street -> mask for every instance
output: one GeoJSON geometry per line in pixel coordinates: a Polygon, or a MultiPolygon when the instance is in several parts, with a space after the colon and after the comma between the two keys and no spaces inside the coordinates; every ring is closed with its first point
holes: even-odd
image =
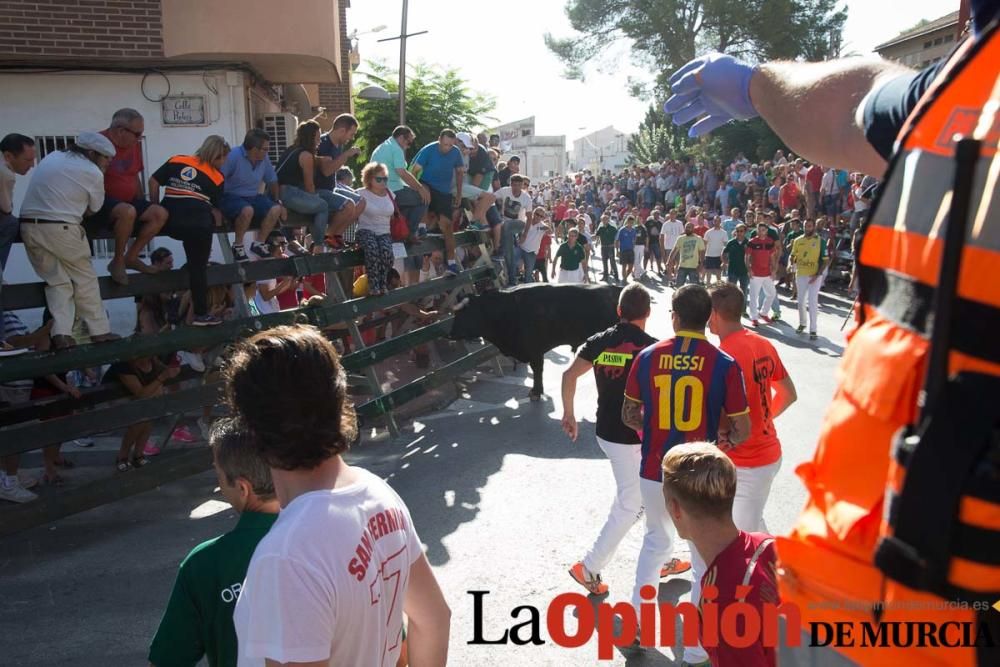
{"type": "MultiPolygon", "coordinates": [[[[545,628],[547,606],[561,592],[584,592],[568,577],[567,568],[582,556],[599,529],[614,493],[610,467],[594,441],[595,387],[590,374],[579,383],[576,412],[585,421],[577,444],[569,441],[560,429],[559,374],[573,360],[570,348],[557,348],[546,356],[544,402],[529,403],[530,371],[521,363],[514,372],[507,361],[503,378],[484,371],[467,383],[464,394],[445,410],[417,419],[398,439],[363,442],[348,459],[385,477],[407,503],[453,613],[449,664],[461,666],[598,665],[596,638],[573,650],[554,645],[545,628]],[[522,609],[515,620],[510,612],[523,604],[539,609],[542,645],[474,644],[474,596],[468,591],[482,591],[482,640],[498,641],[511,626],[530,620],[530,611],[522,609]]],[[[179,562],[193,546],[234,526],[234,514],[215,492],[214,476],[208,473],[5,539],[0,550],[0,632],[3,664],[22,666],[142,665],[168,595],[179,562]]],[[[836,366],[845,345],[841,325],[851,305],[847,298],[821,295],[819,341],[795,333],[797,314],[783,293],[783,323],[760,327],[775,344],[797,387],[799,399],[777,422],[785,456],[764,515],[772,533],[787,532],[804,503],[804,492],[793,470],[811,456],[825,409],[834,391],[836,366]]],[[[603,576],[611,588],[607,603],[629,599],[643,529],[634,527],[603,576]]],[[[616,652],[612,665],[670,665],[681,660],[681,650],[669,647],[657,650],[616,652]]],[[[654,305],[647,331],[659,338],[670,336],[669,290],[652,278],[654,305]]],[[[660,582],[660,601],[687,600],[691,581],[681,577],[660,582]]],[[[518,632],[522,640],[531,634],[527,626],[518,632]]]]}

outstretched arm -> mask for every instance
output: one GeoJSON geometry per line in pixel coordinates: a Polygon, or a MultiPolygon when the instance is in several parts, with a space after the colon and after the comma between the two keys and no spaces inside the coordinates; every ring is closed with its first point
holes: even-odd
{"type": "Polygon", "coordinates": [[[875,174],[884,173],[885,161],[871,146],[866,138],[859,116],[867,95],[892,79],[910,73],[908,69],[882,60],[854,58],[817,63],[771,62],[756,67],[726,55],[714,53],[692,60],[670,77],[670,84],[673,94],[663,108],[680,125],[696,121],[689,132],[690,136],[701,136],[734,119],[745,120],[760,115],[791,149],[811,162],[875,174]]]}
{"type": "Polygon", "coordinates": [[[760,115],[783,141],[796,153],[815,163],[841,167],[870,174],[883,174],[887,163],[869,144],[859,119],[858,111],[869,92],[886,81],[911,71],[898,65],[883,60],[852,58],[818,63],[778,62],[764,64],[753,75],[750,82],[750,98],[760,115]]]}

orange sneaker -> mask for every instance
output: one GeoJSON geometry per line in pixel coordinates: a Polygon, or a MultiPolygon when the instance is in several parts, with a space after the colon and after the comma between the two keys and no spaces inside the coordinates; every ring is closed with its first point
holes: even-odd
{"type": "Polygon", "coordinates": [[[673,558],[661,568],[660,573],[661,578],[684,573],[691,569],[691,562],[673,558]]]}
{"type": "Polygon", "coordinates": [[[603,595],[607,593],[609,589],[608,585],[603,583],[599,574],[592,575],[586,569],[581,561],[574,564],[569,570],[569,574],[575,581],[588,590],[591,594],[598,595],[603,595]]]}

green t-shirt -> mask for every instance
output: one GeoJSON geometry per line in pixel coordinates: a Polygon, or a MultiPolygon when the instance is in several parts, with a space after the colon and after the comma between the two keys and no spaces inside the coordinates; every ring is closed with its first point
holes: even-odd
{"type": "Polygon", "coordinates": [[[705,248],[705,243],[703,239],[695,234],[689,236],[685,234],[678,238],[675,249],[679,254],[679,268],[690,269],[697,269],[700,262],[700,254],[704,252],[705,248]]]}
{"type": "Polygon", "coordinates": [[[560,261],[559,267],[564,270],[569,271],[574,271],[579,268],[585,257],[585,250],[583,245],[578,242],[571,249],[569,243],[563,243],[559,248],[555,257],[560,261]]]}
{"type": "Polygon", "coordinates": [[[255,548],[274,523],[279,515],[245,511],[231,532],[205,542],[193,549],[181,564],[168,604],[150,648],[148,660],[157,667],[192,667],[204,656],[211,667],[234,667],[237,663],[237,639],[233,621],[233,612],[255,548]]]}
{"type": "Polygon", "coordinates": [[[745,238],[741,241],[736,238],[732,238],[727,244],[724,249],[724,253],[727,258],[727,275],[734,278],[745,277],[749,275],[746,263],[746,250],[748,242],[745,238]]]}
{"type": "Polygon", "coordinates": [[[790,229],[786,233],[784,242],[785,246],[785,252],[788,253],[792,246],[793,241],[797,238],[803,236],[803,231],[794,231],[790,229]]]}
{"type": "Polygon", "coordinates": [[[602,225],[597,228],[596,233],[601,242],[602,246],[613,246],[618,231],[617,227],[611,224],[606,225],[602,225]]]}

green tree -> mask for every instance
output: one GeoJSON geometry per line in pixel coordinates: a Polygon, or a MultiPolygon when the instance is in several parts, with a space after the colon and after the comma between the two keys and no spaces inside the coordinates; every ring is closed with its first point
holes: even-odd
{"type": "Polygon", "coordinates": [[[612,44],[623,38],[630,40],[632,53],[637,65],[658,73],[656,80],[657,98],[663,98],[668,91],[666,82],[672,72],[700,53],[713,50],[755,61],[779,58],[803,58],[807,60],[819,60],[836,55],[847,9],[836,9],[837,0],[568,0],[566,12],[572,27],[580,35],[567,38],[558,38],[546,33],[546,44],[564,63],[568,78],[583,78],[583,67],[587,62],[601,58],[612,44]]]}
{"type": "MultiPolygon", "coordinates": [[[[488,115],[496,107],[494,98],[472,90],[456,69],[442,69],[419,63],[409,67],[406,85],[406,124],[414,130],[417,138],[406,157],[411,160],[419,148],[437,138],[443,128],[474,132],[496,120],[488,115]]],[[[398,124],[398,100],[383,101],[356,99],[355,113],[360,125],[355,144],[362,150],[355,164],[362,167],[374,149],[387,138],[398,124]]],[[[398,92],[398,71],[380,62],[368,62],[365,67],[368,71],[358,76],[357,89],[376,84],[393,93],[398,92]]]]}
{"type": "MultiPolygon", "coordinates": [[[[839,55],[841,34],[846,17],[846,9],[837,9],[837,0],[567,0],[566,13],[577,36],[562,39],[546,33],[546,46],[563,61],[566,77],[582,79],[586,63],[603,59],[611,45],[624,38],[630,41],[634,63],[647,71],[657,72],[652,85],[630,79],[627,86],[633,95],[642,99],[666,100],[669,95],[668,76],[700,53],[719,51],[754,62],[776,59],[821,60],[839,55]]],[[[666,122],[665,129],[655,130],[648,117],[634,139],[634,157],[641,163],[640,155],[654,154],[666,140],[673,156],[688,156],[701,160],[728,159],[742,151],[750,160],[765,160],[784,145],[761,119],[728,124],[696,142],[686,138],[686,131],[666,122]]],[[[655,103],[653,112],[660,114],[661,103],[655,103]]]]}

